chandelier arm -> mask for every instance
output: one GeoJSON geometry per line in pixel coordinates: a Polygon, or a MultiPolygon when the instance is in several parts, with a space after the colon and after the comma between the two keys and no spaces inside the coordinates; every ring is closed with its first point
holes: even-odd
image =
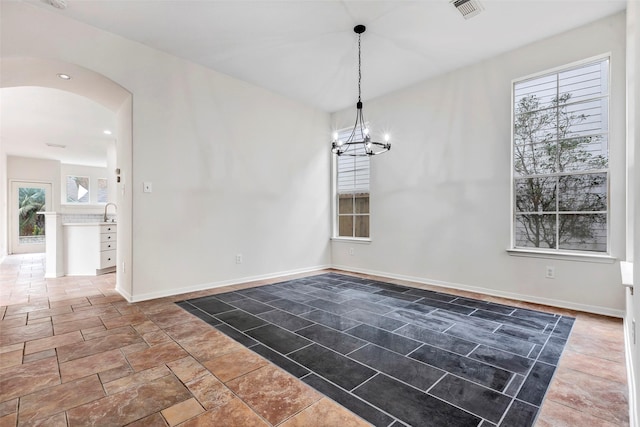
{"type": "Polygon", "coordinates": [[[360,128],[361,140],[364,141],[366,140],[367,136],[365,121],[363,115],[363,111],[361,107],[359,110],[358,108],[358,115],[360,124],[360,128]]]}

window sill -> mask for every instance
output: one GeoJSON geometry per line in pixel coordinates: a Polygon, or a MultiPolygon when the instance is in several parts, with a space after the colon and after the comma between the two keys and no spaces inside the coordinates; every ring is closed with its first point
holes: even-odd
{"type": "Polygon", "coordinates": [[[507,249],[508,255],[514,256],[540,258],[582,262],[605,263],[613,263],[618,259],[609,255],[604,255],[583,253],[561,252],[553,252],[541,250],[523,249],[507,249]]]}
{"type": "Polygon", "coordinates": [[[368,238],[363,238],[343,237],[331,237],[332,242],[333,241],[340,242],[346,242],[360,244],[370,244],[372,239],[368,238]]]}

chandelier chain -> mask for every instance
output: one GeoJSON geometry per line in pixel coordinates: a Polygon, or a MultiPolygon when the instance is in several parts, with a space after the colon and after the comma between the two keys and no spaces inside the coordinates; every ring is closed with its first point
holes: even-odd
{"type": "Polygon", "coordinates": [[[358,34],[358,102],[361,102],[361,82],[362,78],[361,67],[361,34],[358,34]]]}

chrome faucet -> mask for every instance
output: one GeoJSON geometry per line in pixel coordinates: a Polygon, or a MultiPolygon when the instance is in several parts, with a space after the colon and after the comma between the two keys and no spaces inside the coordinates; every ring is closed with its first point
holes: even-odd
{"type": "MultiPolygon", "coordinates": [[[[116,210],[116,215],[117,213],[117,206],[115,203],[109,202],[108,204],[107,202],[105,206],[103,222],[108,222],[107,211],[109,205],[113,205],[116,210]]],[[[112,220],[112,222],[115,222],[115,220],[112,220]]]]}

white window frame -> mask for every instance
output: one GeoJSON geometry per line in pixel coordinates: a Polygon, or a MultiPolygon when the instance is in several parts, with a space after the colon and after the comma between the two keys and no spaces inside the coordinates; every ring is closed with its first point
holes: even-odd
{"type": "MultiPolygon", "coordinates": [[[[332,164],[332,200],[331,204],[332,220],[332,240],[341,241],[348,241],[358,243],[370,243],[371,241],[372,230],[371,223],[371,178],[372,162],[370,161],[370,157],[367,158],[369,162],[369,213],[367,214],[369,218],[369,237],[339,236],[339,224],[338,219],[339,215],[338,190],[338,156],[332,153],[331,152],[332,164]]],[[[338,134],[339,138],[346,138],[351,134],[352,128],[343,128],[334,132],[338,134]]]]}
{"type": "MultiPolygon", "coordinates": [[[[611,80],[612,60],[610,52],[536,73],[511,80],[511,106],[510,171],[510,247],[506,250],[510,255],[542,258],[563,259],[577,261],[613,263],[615,259],[611,254],[611,193],[610,189],[611,175],[610,159],[611,139],[608,140],[607,167],[604,171],[607,175],[607,184],[606,229],[607,233],[606,252],[587,251],[547,248],[523,247],[516,247],[516,193],[515,182],[516,178],[514,161],[515,151],[514,143],[515,97],[515,85],[524,81],[569,70],[605,60],[609,61],[608,68],[608,97],[609,108],[611,104],[611,80]]],[[[610,107],[607,111],[607,122],[610,127],[610,107]]],[[[611,135],[609,129],[607,136],[611,135]]]]}

